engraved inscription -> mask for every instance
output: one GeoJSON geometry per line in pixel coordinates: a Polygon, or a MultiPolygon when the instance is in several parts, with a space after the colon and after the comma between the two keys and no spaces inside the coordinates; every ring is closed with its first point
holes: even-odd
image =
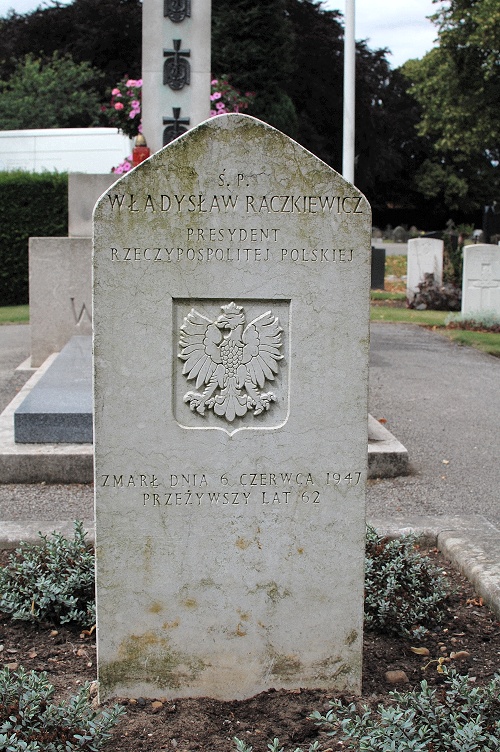
{"type": "Polygon", "coordinates": [[[263,392],[266,381],[272,381],[278,372],[278,362],[283,357],[280,353],[283,332],[278,319],[268,310],[245,326],[244,309],[232,302],[221,307],[223,312],[215,321],[204,316],[193,308],[185,318],[181,329],[179,345],[180,349],[179,358],[185,361],[182,373],[189,380],[194,380],[198,389],[205,385],[203,393],[190,391],[184,395],[184,402],[188,403],[191,410],[203,416],[207,408],[213,410],[214,414],[230,422],[251,410],[256,416],[268,410],[276,398],[273,392],[263,392]]]}

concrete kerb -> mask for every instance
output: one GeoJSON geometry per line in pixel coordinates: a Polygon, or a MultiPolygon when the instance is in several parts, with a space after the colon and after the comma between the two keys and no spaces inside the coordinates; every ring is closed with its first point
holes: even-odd
{"type": "MultiPolygon", "coordinates": [[[[500,619],[500,557],[498,547],[498,542],[500,531],[483,517],[471,516],[467,517],[437,518],[414,517],[392,522],[376,519],[369,522],[381,534],[396,537],[411,533],[422,537],[429,545],[437,547],[448,560],[470,581],[476,592],[500,619]]],[[[44,537],[55,531],[67,537],[73,537],[74,524],[68,521],[46,522],[4,521],[0,523],[0,550],[14,550],[22,541],[29,543],[41,543],[40,532],[44,537]]],[[[95,544],[95,531],[93,521],[87,520],[83,522],[89,544],[95,544]]]]}

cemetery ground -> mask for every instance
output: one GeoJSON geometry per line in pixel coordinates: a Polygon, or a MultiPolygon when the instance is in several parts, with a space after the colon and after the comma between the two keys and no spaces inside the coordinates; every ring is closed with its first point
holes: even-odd
{"type": "MultiPolygon", "coordinates": [[[[455,668],[460,674],[468,674],[474,686],[484,686],[498,670],[500,661],[500,623],[476,595],[467,580],[456,573],[435,549],[423,550],[443,570],[453,588],[447,605],[445,621],[418,640],[365,631],[363,662],[363,697],[357,698],[315,689],[269,690],[247,700],[224,702],[206,698],[184,699],[167,699],[161,696],[147,700],[135,697],[116,698],[105,704],[108,708],[117,701],[126,709],[104,750],[116,752],[157,752],[161,750],[227,752],[235,749],[232,739],[236,736],[252,747],[255,752],[264,752],[272,739],[278,737],[285,750],[300,748],[305,750],[315,741],[319,742],[319,750],[339,750],[343,747],[338,739],[330,737],[308,717],[315,709],[325,714],[333,697],[365,704],[374,709],[380,703],[388,704],[390,690],[405,691],[419,686],[423,678],[434,688],[444,683],[440,665],[455,668]]],[[[26,670],[45,671],[56,690],[55,700],[64,700],[77,693],[83,683],[96,681],[96,651],[94,633],[47,623],[36,625],[12,620],[3,614],[0,618],[1,662],[13,670],[22,665],[26,670]]]]}

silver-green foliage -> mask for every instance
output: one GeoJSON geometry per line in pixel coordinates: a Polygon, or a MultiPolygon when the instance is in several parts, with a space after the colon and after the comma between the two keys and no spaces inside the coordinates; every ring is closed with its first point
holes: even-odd
{"type": "Polygon", "coordinates": [[[94,556],[85,539],[86,534],[81,522],[75,522],[74,539],[68,539],[57,533],[47,536],[40,535],[41,543],[37,545],[23,543],[9,558],[7,566],[0,568],[0,611],[10,615],[15,619],[37,622],[43,620],[50,620],[56,623],[74,623],[82,627],[92,626],[95,622],[95,589],[94,556]]]}
{"type": "Polygon", "coordinates": [[[66,704],[52,704],[51,699],[54,693],[54,688],[49,682],[46,673],[27,672],[21,667],[15,673],[4,667],[0,672],[0,749],[6,752],[70,752],[74,750],[82,750],[86,752],[97,752],[110,737],[112,729],[117,723],[124,711],[123,707],[116,705],[109,710],[98,712],[92,709],[90,701],[90,685],[86,684],[77,694],[68,700],[66,704]]]}
{"type": "Polygon", "coordinates": [[[419,689],[409,692],[390,692],[393,702],[387,707],[380,705],[373,711],[363,704],[359,712],[355,704],[344,705],[340,700],[330,701],[330,711],[323,715],[316,711],[310,716],[322,727],[326,726],[332,729],[329,733],[343,740],[346,749],[358,752],[433,752],[497,752],[500,748],[500,674],[496,675],[485,687],[474,687],[467,677],[451,672],[445,678],[445,684],[432,689],[425,680],[421,682],[419,689]]]}
{"type": "MultiPolygon", "coordinates": [[[[252,752],[253,747],[248,745],[243,741],[234,736],[233,742],[234,740],[236,751],[239,752],[252,752]]],[[[269,752],[285,752],[284,747],[280,747],[280,743],[278,738],[275,738],[271,744],[270,742],[267,746],[269,752]]],[[[319,742],[315,742],[309,745],[308,752],[320,752],[319,742]]],[[[292,752],[303,752],[302,748],[297,748],[292,752]]]]}
{"type": "Polygon", "coordinates": [[[445,325],[452,324],[463,325],[463,328],[477,328],[492,329],[500,326],[500,316],[495,310],[479,310],[466,313],[461,313],[451,314],[445,318],[445,325]]]}
{"type": "Polygon", "coordinates": [[[428,627],[441,622],[446,614],[446,600],[450,591],[448,582],[439,569],[428,557],[422,555],[416,548],[417,537],[410,535],[395,539],[379,536],[373,528],[368,527],[366,541],[365,576],[365,601],[364,612],[365,626],[376,631],[404,636],[419,637],[427,631],[428,627]]]}

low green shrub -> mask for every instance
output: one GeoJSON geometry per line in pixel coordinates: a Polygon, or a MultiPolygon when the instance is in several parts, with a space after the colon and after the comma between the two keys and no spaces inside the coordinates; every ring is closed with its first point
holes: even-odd
{"type": "Polygon", "coordinates": [[[439,568],[427,557],[418,552],[416,548],[417,537],[410,535],[395,539],[379,536],[375,530],[368,526],[366,541],[365,574],[365,606],[364,616],[366,628],[381,632],[415,638],[425,634],[428,628],[442,621],[446,613],[446,602],[450,592],[449,584],[439,568]]]}
{"type": "Polygon", "coordinates": [[[92,709],[90,701],[90,685],[86,684],[82,689],[65,704],[50,704],[55,688],[50,684],[46,673],[26,672],[22,667],[12,673],[8,668],[0,669],[0,749],[6,752],[70,752],[77,749],[86,752],[94,752],[102,748],[103,744],[111,738],[111,731],[124,711],[123,707],[116,705],[108,711],[98,712],[92,709]]]}
{"type": "MultiPolygon", "coordinates": [[[[252,746],[247,745],[244,741],[234,737],[233,739],[237,752],[252,752],[253,748],[252,746]]],[[[279,739],[275,738],[271,744],[270,742],[267,746],[269,752],[285,752],[284,748],[280,746],[279,739]]],[[[320,752],[319,742],[313,742],[308,748],[307,752],[320,752]]],[[[292,752],[303,752],[302,748],[297,748],[292,752]]]]}
{"type": "Polygon", "coordinates": [[[7,565],[0,569],[0,611],[10,615],[15,619],[38,622],[44,620],[49,620],[59,624],[73,623],[83,628],[92,626],[95,622],[95,571],[94,554],[85,539],[86,535],[82,522],[75,522],[74,537],[72,541],[57,533],[47,536],[40,535],[41,544],[36,545],[23,543],[9,558],[7,565]]]}
{"type": "Polygon", "coordinates": [[[500,674],[496,675],[488,685],[483,687],[474,687],[468,677],[451,672],[445,675],[443,685],[431,689],[424,679],[417,690],[406,692],[389,692],[393,702],[388,706],[380,705],[373,711],[364,704],[358,709],[354,703],[346,705],[340,700],[330,701],[330,709],[325,716],[316,711],[310,716],[319,726],[331,728],[330,735],[341,737],[346,749],[358,752],[431,752],[497,752],[500,748],[500,674]]]}
{"type": "Polygon", "coordinates": [[[467,330],[489,330],[495,333],[500,331],[500,315],[494,311],[482,310],[484,311],[477,311],[464,314],[460,313],[447,316],[444,324],[450,328],[457,328],[467,330]]]}
{"type": "Polygon", "coordinates": [[[19,305],[28,303],[28,245],[30,237],[67,236],[68,228],[67,187],[67,173],[33,173],[22,171],[12,171],[0,173],[0,300],[2,305],[19,305]]]}

